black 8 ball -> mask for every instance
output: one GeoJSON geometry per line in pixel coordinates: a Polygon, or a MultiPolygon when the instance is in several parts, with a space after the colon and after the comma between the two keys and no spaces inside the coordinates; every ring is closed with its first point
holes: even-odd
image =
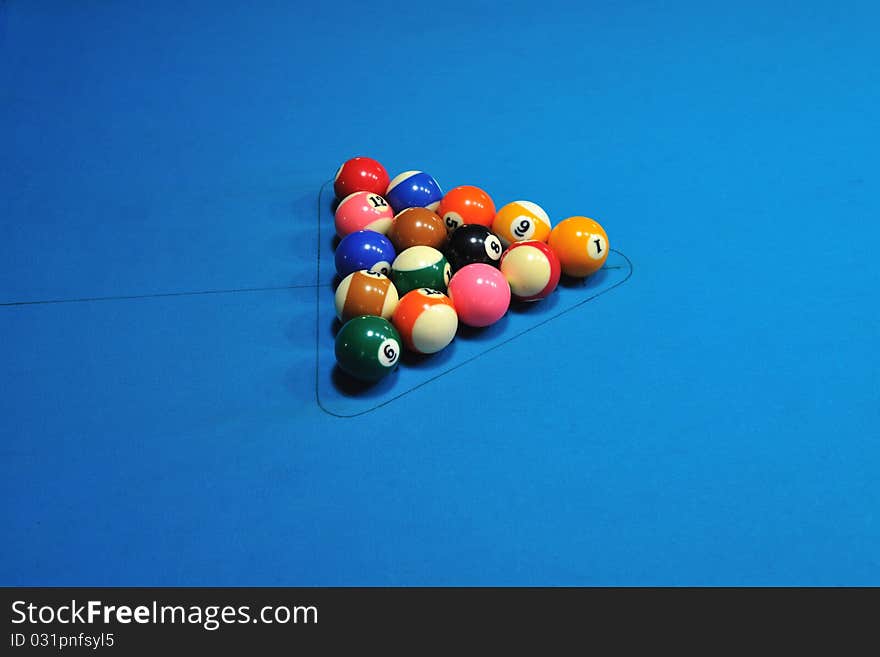
{"type": "Polygon", "coordinates": [[[470,264],[481,263],[498,266],[503,249],[500,239],[485,226],[476,224],[467,224],[459,227],[452,232],[446,248],[447,259],[454,271],[470,264]]]}

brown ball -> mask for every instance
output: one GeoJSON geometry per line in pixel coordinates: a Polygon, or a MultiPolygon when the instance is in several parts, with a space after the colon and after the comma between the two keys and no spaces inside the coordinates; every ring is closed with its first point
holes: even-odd
{"type": "Polygon", "coordinates": [[[447,230],[445,224],[438,214],[426,208],[413,207],[404,210],[395,216],[389,229],[387,235],[398,253],[413,246],[428,246],[439,250],[445,243],[447,238],[447,230]]]}

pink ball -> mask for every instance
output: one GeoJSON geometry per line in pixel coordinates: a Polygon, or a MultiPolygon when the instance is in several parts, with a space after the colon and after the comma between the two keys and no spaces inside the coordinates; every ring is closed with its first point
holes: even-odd
{"type": "Polygon", "coordinates": [[[491,325],[503,317],[509,306],[511,298],[511,291],[508,283],[500,271],[491,265],[479,263],[464,266],[454,274],[448,285],[448,295],[451,299],[461,322],[473,327],[483,327],[491,325]]]}
{"type": "Polygon", "coordinates": [[[339,204],[335,213],[335,223],[336,231],[340,238],[361,230],[370,230],[381,233],[386,234],[391,225],[394,215],[392,208],[382,196],[368,191],[359,191],[346,196],[339,204]]]}

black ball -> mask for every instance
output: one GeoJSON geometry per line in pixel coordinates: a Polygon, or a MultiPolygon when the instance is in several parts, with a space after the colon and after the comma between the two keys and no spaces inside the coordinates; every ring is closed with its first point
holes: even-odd
{"type": "Polygon", "coordinates": [[[485,226],[476,224],[467,224],[459,227],[452,232],[446,248],[446,255],[453,272],[469,264],[482,263],[498,267],[503,248],[500,239],[485,226]]]}

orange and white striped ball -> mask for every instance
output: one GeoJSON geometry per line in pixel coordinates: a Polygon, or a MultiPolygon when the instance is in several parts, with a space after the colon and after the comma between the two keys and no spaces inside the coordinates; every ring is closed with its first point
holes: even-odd
{"type": "Polygon", "coordinates": [[[549,296],[557,287],[561,274],[561,266],[558,258],[552,249],[545,243],[532,240],[512,243],[502,255],[499,267],[502,274],[510,285],[512,296],[521,301],[535,301],[549,296]]]}
{"type": "Polygon", "coordinates": [[[520,200],[505,205],[497,212],[492,223],[492,231],[501,239],[502,244],[506,247],[515,242],[529,240],[546,242],[550,234],[552,226],[548,214],[538,205],[529,201],[520,200]]]}
{"type": "Polygon", "coordinates": [[[358,316],[365,315],[378,316],[387,320],[391,318],[399,302],[398,292],[389,278],[380,273],[368,270],[359,270],[345,277],[339,285],[335,294],[335,305],[337,317],[343,322],[358,316]]]}
{"type": "Polygon", "coordinates": [[[400,334],[407,348],[412,351],[423,354],[431,354],[442,350],[452,342],[458,327],[458,317],[451,300],[441,292],[427,288],[418,288],[407,293],[401,298],[393,315],[392,322],[400,334]]]}
{"type": "Polygon", "coordinates": [[[593,274],[603,266],[609,253],[608,237],[603,227],[594,219],[583,216],[574,216],[561,221],[551,232],[548,243],[559,258],[563,272],[568,276],[580,278],[593,274]]]}
{"type": "Polygon", "coordinates": [[[359,191],[346,196],[339,204],[335,213],[335,226],[337,235],[341,238],[359,230],[370,230],[384,234],[388,232],[394,216],[393,210],[385,199],[381,196],[372,192],[364,191],[359,191]]]}

